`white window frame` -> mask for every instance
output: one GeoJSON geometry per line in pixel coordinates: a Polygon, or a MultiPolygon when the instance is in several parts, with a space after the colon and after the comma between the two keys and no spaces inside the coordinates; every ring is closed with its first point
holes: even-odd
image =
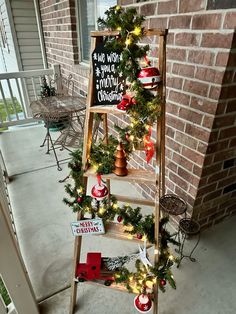
{"type": "MultiPolygon", "coordinates": [[[[80,0],[78,0],[76,1],[77,9],[77,22],[78,20],[77,27],[78,36],[79,56],[79,60],[81,64],[88,65],[89,63],[89,59],[87,59],[83,58],[83,46],[82,25],[82,20],[80,17],[81,15],[80,0]]],[[[97,0],[94,0],[94,20],[95,30],[99,29],[98,28],[97,21],[98,18],[97,13],[97,0]]],[[[117,4],[117,1],[116,2],[117,4]]]]}

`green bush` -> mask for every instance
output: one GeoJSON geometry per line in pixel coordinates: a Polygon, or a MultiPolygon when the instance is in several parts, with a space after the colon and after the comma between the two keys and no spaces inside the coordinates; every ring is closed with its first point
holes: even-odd
{"type": "Polygon", "coordinates": [[[6,305],[6,306],[10,304],[11,302],[10,296],[9,295],[3,282],[0,276],[0,295],[2,296],[3,300],[6,305]]]}
{"type": "MultiPolygon", "coordinates": [[[[2,122],[7,120],[7,114],[3,100],[4,99],[0,99],[0,114],[2,122]]],[[[15,110],[11,99],[9,98],[7,98],[6,101],[7,107],[9,114],[15,114],[15,110]]],[[[22,108],[16,97],[13,97],[16,109],[17,114],[18,113],[22,112],[22,108]]]]}

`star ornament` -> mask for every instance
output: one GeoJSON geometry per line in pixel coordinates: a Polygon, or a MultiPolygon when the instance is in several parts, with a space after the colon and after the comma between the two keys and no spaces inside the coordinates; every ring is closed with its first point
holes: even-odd
{"type": "Polygon", "coordinates": [[[146,247],[146,240],[144,241],[144,245],[143,250],[139,244],[139,257],[142,262],[145,266],[147,268],[149,267],[147,266],[152,266],[152,265],[147,256],[146,247]]]}

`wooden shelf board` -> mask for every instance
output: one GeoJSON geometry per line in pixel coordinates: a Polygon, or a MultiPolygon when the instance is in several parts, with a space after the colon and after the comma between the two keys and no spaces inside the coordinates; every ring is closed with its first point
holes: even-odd
{"type": "Polygon", "coordinates": [[[104,283],[96,281],[86,281],[81,284],[87,284],[91,285],[98,286],[105,288],[117,290],[122,292],[136,294],[132,292],[130,292],[124,287],[125,286],[118,284],[114,284],[116,283],[109,285],[111,286],[105,286],[104,283]]]}
{"type": "Polygon", "coordinates": [[[116,105],[100,105],[98,106],[94,106],[90,107],[90,112],[99,113],[105,113],[109,114],[122,115],[127,113],[124,111],[117,110],[116,105]]]}
{"type": "Polygon", "coordinates": [[[155,206],[155,204],[154,200],[142,199],[138,198],[134,198],[126,196],[120,195],[112,194],[117,200],[122,202],[134,204],[138,204],[148,206],[155,206]]]}
{"type": "MultiPolygon", "coordinates": [[[[103,235],[102,236],[119,240],[123,240],[141,244],[144,242],[136,237],[135,235],[131,235],[132,237],[133,238],[129,237],[129,233],[125,232],[125,228],[127,228],[122,224],[111,222],[110,222],[105,225],[105,227],[106,233],[103,235]]],[[[151,243],[147,242],[147,247],[151,247],[152,245],[151,243]]]]}
{"type": "MultiPolygon", "coordinates": [[[[123,181],[134,182],[143,182],[149,184],[155,184],[156,182],[156,176],[154,172],[155,171],[150,171],[143,169],[128,169],[128,175],[126,176],[118,176],[113,173],[107,174],[102,176],[103,179],[107,179],[123,181]]],[[[85,177],[96,176],[97,174],[92,169],[88,169],[84,174],[85,177]]]]}

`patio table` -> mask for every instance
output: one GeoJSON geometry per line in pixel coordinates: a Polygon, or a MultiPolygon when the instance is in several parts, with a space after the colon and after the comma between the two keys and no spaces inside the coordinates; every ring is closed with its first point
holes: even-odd
{"type": "Polygon", "coordinates": [[[66,129],[69,130],[72,126],[72,120],[75,115],[79,120],[79,116],[86,108],[86,98],[79,96],[72,96],[64,95],[62,96],[55,96],[47,97],[31,102],[30,107],[32,111],[33,118],[44,121],[47,130],[45,138],[41,146],[42,148],[47,141],[47,150],[46,154],[49,154],[50,148],[50,143],[56,160],[58,170],[62,170],[59,164],[59,160],[58,160],[54,145],[50,133],[50,127],[53,122],[63,122],[68,124],[66,129]]]}

